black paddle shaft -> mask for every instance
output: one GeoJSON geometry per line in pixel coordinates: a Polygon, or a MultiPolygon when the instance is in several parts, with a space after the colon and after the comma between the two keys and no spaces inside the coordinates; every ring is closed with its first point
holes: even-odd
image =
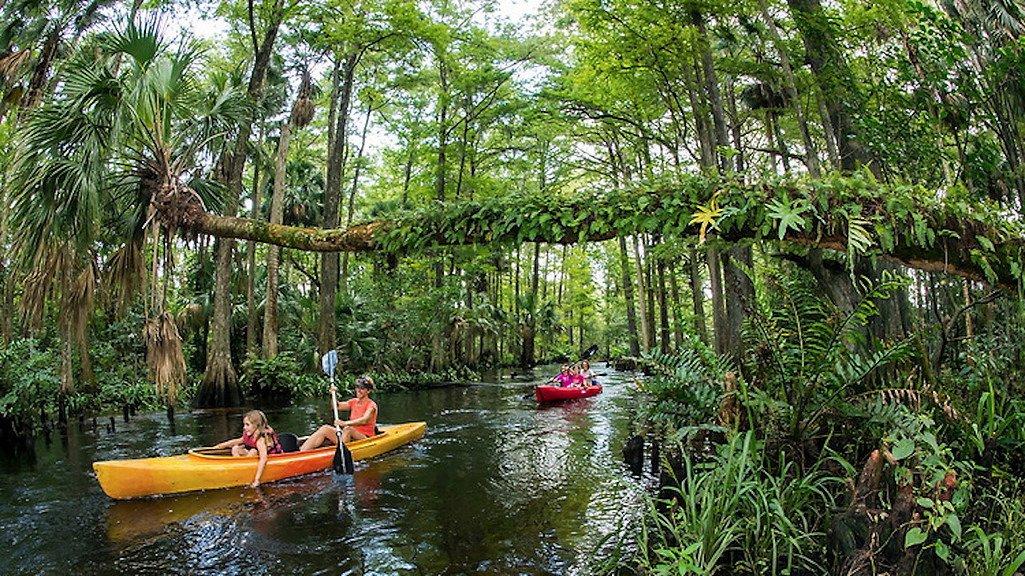
{"type": "Polygon", "coordinates": [[[338,442],[333,460],[333,468],[335,472],[339,474],[350,475],[354,473],[354,464],[351,452],[346,445],[342,441],[340,433],[337,437],[338,442]]]}

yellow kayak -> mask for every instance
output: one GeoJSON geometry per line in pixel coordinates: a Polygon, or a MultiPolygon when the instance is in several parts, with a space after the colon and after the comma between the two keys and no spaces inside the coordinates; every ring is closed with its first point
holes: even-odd
{"type": "MultiPolygon", "coordinates": [[[[230,455],[230,451],[207,448],[196,448],[183,455],[138,459],[94,462],[93,467],[103,491],[111,498],[123,499],[249,485],[255,475],[258,457],[235,457],[230,455]]],[[[324,470],[331,467],[335,449],[334,445],[314,450],[269,455],[261,480],[265,483],[324,470]]],[[[347,443],[354,461],[371,458],[422,438],[426,430],[426,422],[412,422],[403,424],[379,426],[381,433],[370,438],[347,443]]]]}

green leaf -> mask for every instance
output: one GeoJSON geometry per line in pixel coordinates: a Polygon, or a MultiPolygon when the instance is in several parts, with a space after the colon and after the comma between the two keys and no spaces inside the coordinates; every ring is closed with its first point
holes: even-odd
{"type": "Polygon", "coordinates": [[[791,203],[788,197],[774,199],[768,206],[768,211],[767,216],[778,221],[778,234],[780,241],[784,238],[788,229],[792,228],[796,231],[800,231],[805,225],[807,221],[800,215],[809,210],[809,205],[805,202],[797,202],[791,203]]]}
{"type": "Polygon", "coordinates": [[[945,562],[949,562],[949,557],[950,553],[949,549],[945,543],[941,541],[937,541],[935,545],[935,550],[936,554],[939,558],[945,562]]]}
{"type": "Polygon", "coordinates": [[[901,460],[911,455],[915,449],[915,444],[913,440],[906,438],[897,442],[891,451],[893,457],[897,460],[901,460]]]}
{"type": "Polygon", "coordinates": [[[933,500],[928,498],[922,497],[918,497],[915,502],[921,507],[927,509],[931,509],[933,506],[933,500]]]}
{"type": "Polygon", "coordinates": [[[894,236],[887,226],[880,224],[876,224],[874,228],[875,228],[876,235],[879,239],[880,244],[884,251],[891,252],[894,248],[894,236]]]}
{"type": "Polygon", "coordinates": [[[867,220],[851,216],[848,220],[848,251],[860,254],[866,253],[873,243],[872,237],[867,228],[870,224],[867,220]]]}
{"type": "Polygon", "coordinates": [[[951,513],[946,516],[946,522],[947,526],[951,529],[952,534],[954,535],[955,541],[961,538],[962,531],[962,527],[959,519],[957,515],[953,513],[951,513]]]}
{"type": "Polygon", "coordinates": [[[906,533],[905,540],[905,549],[919,545],[927,539],[927,533],[923,532],[918,526],[912,528],[906,533]]]}
{"type": "Polygon", "coordinates": [[[1013,576],[1025,562],[1025,551],[1023,551],[1008,565],[1004,571],[1002,576],[1013,576]]]}

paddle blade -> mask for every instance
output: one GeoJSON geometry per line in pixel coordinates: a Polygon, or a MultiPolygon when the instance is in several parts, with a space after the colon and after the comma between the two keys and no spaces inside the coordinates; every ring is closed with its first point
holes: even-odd
{"type": "Polygon", "coordinates": [[[350,450],[344,445],[339,434],[332,465],[334,472],[338,474],[350,475],[354,473],[354,464],[350,450]]]}
{"type": "Polygon", "coordinates": [[[597,344],[593,344],[586,350],[585,350],[581,357],[583,359],[588,359],[596,353],[599,348],[597,344]]]}
{"type": "Polygon", "coordinates": [[[343,461],[343,465],[344,473],[349,475],[354,474],[355,469],[353,459],[351,452],[343,443],[342,447],[343,461]]]}
{"type": "Polygon", "coordinates": [[[344,474],[344,458],[342,452],[341,443],[336,448],[334,455],[332,466],[335,473],[340,474],[344,474]]]}
{"type": "Polygon", "coordinates": [[[322,356],[322,368],[325,374],[332,378],[338,362],[337,350],[330,350],[322,356]]]}

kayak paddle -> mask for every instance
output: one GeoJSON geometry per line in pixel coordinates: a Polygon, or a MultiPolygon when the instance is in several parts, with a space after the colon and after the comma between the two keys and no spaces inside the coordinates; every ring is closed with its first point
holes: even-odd
{"type": "Polygon", "coordinates": [[[338,359],[336,350],[331,350],[322,357],[322,367],[324,372],[329,376],[331,383],[331,395],[335,426],[337,443],[333,461],[333,468],[336,473],[350,475],[354,473],[354,466],[351,452],[342,440],[342,432],[336,423],[339,418],[335,388],[334,383],[334,374],[338,359]]]}

